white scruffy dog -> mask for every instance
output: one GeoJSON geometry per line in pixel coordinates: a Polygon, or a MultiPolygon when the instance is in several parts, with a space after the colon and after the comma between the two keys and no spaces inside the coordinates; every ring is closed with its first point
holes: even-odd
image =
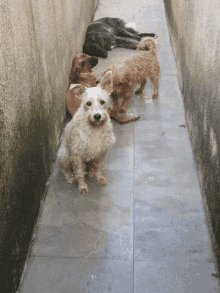
{"type": "Polygon", "coordinates": [[[69,183],[73,183],[75,179],[78,183],[79,193],[86,195],[89,193],[88,185],[85,181],[86,162],[91,166],[87,174],[91,177],[95,176],[96,179],[99,184],[104,185],[107,183],[103,173],[105,166],[105,156],[108,149],[114,145],[115,141],[115,136],[113,132],[113,127],[107,110],[110,105],[110,96],[112,89],[112,72],[110,71],[105,74],[105,76],[97,87],[87,88],[81,85],[72,85],[72,88],[75,88],[78,96],[82,98],[82,103],[70,122],[67,125],[64,132],[60,149],[58,153],[58,157],[61,169],[69,183]]]}

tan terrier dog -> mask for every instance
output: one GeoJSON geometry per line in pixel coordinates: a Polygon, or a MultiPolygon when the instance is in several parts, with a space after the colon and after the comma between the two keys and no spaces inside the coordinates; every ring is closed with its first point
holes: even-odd
{"type": "Polygon", "coordinates": [[[79,191],[82,194],[87,195],[89,192],[88,186],[85,181],[86,164],[89,163],[91,167],[88,172],[88,175],[95,178],[99,184],[104,185],[107,183],[103,173],[104,173],[105,163],[105,156],[108,149],[114,145],[115,141],[115,136],[113,132],[113,127],[107,110],[109,106],[110,98],[110,91],[103,90],[109,87],[112,88],[112,73],[108,72],[105,76],[102,85],[98,85],[97,87],[87,88],[81,85],[80,86],[79,91],[81,91],[80,97],[82,101],[78,109],[72,119],[67,125],[64,131],[60,148],[58,153],[59,165],[67,180],[70,184],[77,180],[79,191]]]}
{"type": "Polygon", "coordinates": [[[154,87],[153,99],[157,99],[159,94],[158,91],[159,86],[160,70],[159,61],[158,63],[157,57],[159,50],[159,44],[157,38],[147,37],[142,38],[137,47],[138,53],[129,56],[124,59],[116,64],[114,64],[107,68],[102,74],[103,75],[109,70],[113,72],[113,87],[112,96],[116,96],[112,101],[115,111],[121,113],[125,113],[130,100],[131,100],[135,86],[136,87],[139,83],[140,87],[134,94],[140,94],[142,93],[147,81],[147,77],[149,77],[154,87]],[[124,98],[121,105],[119,108],[118,98],[124,98]]]}

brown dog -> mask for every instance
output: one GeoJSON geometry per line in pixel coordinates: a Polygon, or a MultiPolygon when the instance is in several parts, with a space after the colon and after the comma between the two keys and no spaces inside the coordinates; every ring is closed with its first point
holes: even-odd
{"type": "Polygon", "coordinates": [[[74,83],[81,84],[87,87],[95,87],[97,82],[100,80],[96,78],[94,71],[91,69],[98,64],[98,58],[96,57],[87,55],[83,53],[77,53],[73,58],[71,70],[69,75],[68,88],[69,90],[70,84],[74,83]]]}
{"type": "Polygon", "coordinates": [[[70,89],[70,85],[73,84],[81,84],[87,87],[95,87],[99,80],[95,75],[94,71],[92,69],[98,62],[98,58],[92,56],[92,57],[82,53],[77,53],[73,58],[71,70],[69,75],[68,86],[66,94],[66,105],[69,112],[72,116],[74,115],[76,111],[79,107],[81,103],[81,99],[77,96],[75,96],[75,92],[74,92],[70,89]]]}
{"type": "Polygon", "coordinates": [[[112,65],[105,70],[102,75],[109,71],[113,71],[113,90],[112,95],[116,97],[112,101],[114,106],[114,110],[118,113],[125,113],[130,100],[131,100],[135,86],[139,84],[140,88],[134,93],[138,94],[142,93],[147,81],[147,77],[150,77],[151,82],[153,83],[154,89],[153,99],[158,98],[159,93],[158,93],[160,73],[160,67],[157,58],[158,53],[159,49],[158,39],[149,37],[142,38],[137,47],[138,53],[129,56],[122,60],[122,61],[112,65]],[[119,108],[118,98],[124,98],[121,105],[119,108]]]}
{"type": "MultiPolygon", "coordinates": [[[[69,112],[73,116],[80,106],[82,102],[81,95],[82,97],[82,89],[81,85],[88,87],[95,87],[100,80],[101,86],[104,79],[100,79],[96,78],[94,71],[92,69],[98,62],[98,57],[91,57],[85,54],[81,53],[77,53],[73,59],[71,71],[69,75],[68,88],[66,94],[66,105],[69,112]]],[[[123,117],[114,109],[107,109],[109,116],[121,123],[127,123],[139,119],[139,116],[127,117],[123,117]]]]}

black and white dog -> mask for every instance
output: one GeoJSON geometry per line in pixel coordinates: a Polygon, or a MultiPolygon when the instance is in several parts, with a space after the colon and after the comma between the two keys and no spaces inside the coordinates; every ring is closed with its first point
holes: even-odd
{"type": "Polygon", "coordinates": [[[102,18],[93,22],[87,29],[85,40],[83,47],[83,53],[93,56],[107,58],[108,54],[107,51],[111,51],[115,47],[121,47],[129,49],[136,49],[138,44],[142,37],[152,37],[157,38],[157,35],[153,33],[139,33],[132,28],[126,27],[126,23],[122,20],[118,18],[113,18],[105,17],[107,18],[102,18]]]}

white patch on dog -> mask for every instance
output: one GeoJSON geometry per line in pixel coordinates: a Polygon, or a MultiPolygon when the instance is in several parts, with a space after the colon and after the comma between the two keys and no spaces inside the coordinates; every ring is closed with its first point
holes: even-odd
{"type": "Polygon", "coordinates": [[[124,26],[126,27],[135,29],[136,25],[135,23],[128,23],[124,26]]]}
{"type": "Polygon", "coordinates": [[[78,84],[71,84],[69,90],[70,90],[76,86],[78,86],[78,84]]]}

